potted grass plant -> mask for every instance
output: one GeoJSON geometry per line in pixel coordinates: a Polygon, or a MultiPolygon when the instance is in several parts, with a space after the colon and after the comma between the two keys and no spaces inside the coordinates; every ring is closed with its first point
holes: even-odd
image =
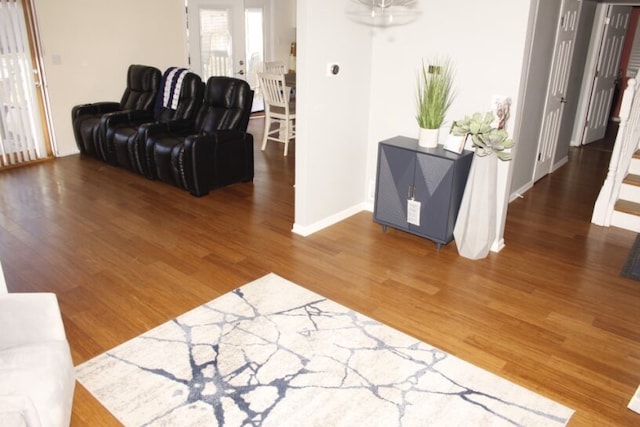
{"type": "Polygon", "coordinates": [[[453,101],[455,94],[453,86],[454,74],[454,68],[450,58],[432,58],[427,63],[423,60],[421,69],[418,74],[416,102],[417,106],[416,119],[420,128],[419,139],[419,145],[424,147],[433,148],[437,146],[440,128],[444,123],[447,112],[453,101]]]}

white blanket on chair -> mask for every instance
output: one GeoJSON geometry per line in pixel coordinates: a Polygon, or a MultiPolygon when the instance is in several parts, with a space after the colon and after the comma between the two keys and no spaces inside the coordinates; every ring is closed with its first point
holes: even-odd
{"type": "Polygon", "coordinates": [[[186,74],[190,72],[189,70],[184,68],[173,67],[168,69],[164,77],[163,91],[162,93],[163,97],[162,106],[173,110],[177,109],[179,99],[182,87],[183,80],[186,74]]]}

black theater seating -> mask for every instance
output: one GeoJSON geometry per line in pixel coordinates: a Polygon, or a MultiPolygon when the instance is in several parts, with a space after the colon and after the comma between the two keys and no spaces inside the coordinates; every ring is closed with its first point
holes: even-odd
{"type": "Polygon", "coordinates": [[[120,103],[104,102],[76,106],[71,110],[75,138],[80,152],[154,179],[185,189],[195,196],[204,196],[211,190],[234,183],[252,181],[254,174],[253,137],[247,130],[254,93],[246,81],[229,77],[216,76],[209,79],[205,86],[199,76],[187,70],[170,67],[161,77],[158,69],[133,64],[128,71],[127,88],[120,103]],[[173,104],[167,96],[177,98],[173,104]],[[176,78],[177,72],[183,78],[176,78]]]}
{"type": "Polygon", "coordinates": [[[203,102],[198,111],[194,121],[184,121],[180,123],[161,123],[145,125],[146,138],[144,142],[147,166],[150,173],[149,178],[156,179],[179,187],[189,191],[192,195],[203,196],[213,189],[234,183],[252,181],[254,173],[253,136],[246,132],[251,111],[253,92],[246,81],[228,77],[214,76],[207,81],[203,102]]]}
{"type": "Polygon", "coordinates": [[[199,75],[182,68],[170,67],[164,73],[153,111],[133,111],[111,114],[105,117],[106,133],[105,148],[115,160],[115,164],[121,167],[146,176],[150,176],[145,156],[144,143],[146,136],[146,123],[168,123],[182,120],[193,121],[202,103],[204,94],[204,84],[199,75]],[[176,97],[175,102],[171,102],[172,96],[176,97]]]}
{"type": "Polygon", "coordinates": [[[72,110],[72,125],[77,146],[82,154],[89,155],[114,164],[115,160],[113,153],[109,152],[105,146],[106,130],[103,119],[106,114],[125,111],[152,111],[155,105],[156,95],[160,85],[161,73],[157,68],[143,65],[132,65],[128,67],[127,78],[127,85],[120,102],[100,102],[75,106],[72,110]]]}

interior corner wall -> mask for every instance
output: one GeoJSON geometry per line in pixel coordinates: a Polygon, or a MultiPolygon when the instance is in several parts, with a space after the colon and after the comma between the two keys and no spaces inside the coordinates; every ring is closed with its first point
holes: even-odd
{"type": "Polygon", "coordinates": [[[372,144],[377,146],[377,140],[400,134],[417,138],[418,128],[415,118],[415,105],[417,75],[423,59],[427,60],[435,56],[447,56],[451,58],[455,67],[454,85],[456,96],[447,115],[443,133],[446,134],[453,121],[473,112],[490,110],[493,95],[509,96],[514,102],[512,114],[517,106],[529,8],[528,1],[492,0],[489,8],[484,1],[470,0],[453,0],[433,5],[419,2],[423,9],[420,18],[408,25],[376,30],[374,35],[371,94],[371,124],[372,144]],[[501,25],[484,25],[488,22],[499,22],[501,25]]]}
{"type": "Polygon", "coordinates": [[[295,218],[294,231],[304,236],[359,210],[364,201],[364,184],[368,130],[369,93],[371,68],[371,36],[369,28],[357,24],[349,20],[345,13],[346,2],[342,0],[297,0],[297,54],[296,151],[295,218]],[[338,75],[328,75],[328,64],[337,64],[340,68],[338,75]]]}
{"type": "MultiPolygon", "coordinates": [[[[379,141],[398,135],[417,138],[418,128],[415,118],[416,77],[423,58],[437,56],[449,56],[455,65],[456,74],[454,82],[456,97],[446,117],[446,122],[440,137],[445,138],[453,121],[476,112],[485,112],[492,109],[492,99],[494,95],[512,98],[512,113],[506,129],[513,135],[513,124],[522,114],[519,97],[525,49],[530,1],[496,0],[488,1],[468,0],[450,0],[445,2],[419,2],[423,12],[416,21],[408,25],[379,29],[374,32],[373,43],[369,138],[367,148],[367,183],[375,182],[377,147],[379,141]]],[[[509,175],[508,170],[513,164],[500,162],[498,212],[500,217],[506,211],[509,175]]],[[[503,230],[499,223],[497,229],[503,230]]]]}
{"type": "Polygon", "coordinates": [[[187,57],[185,35],[185,11],[184,0],[111,0],[107,1],[91,0],[34,0],[35,8],[43,50],[43,61],[52,117],[56,155],[61,156],[78,153],[71,125],[71,110],[74,105],[99,101],[119,101],[126,85],[126,72],[129,65],[133,63],[155,66],[162,71],[170,66],[187,66],[187,57]]]}
{"type": "Polygon", "coordinates": [[[273,46],[266,61],[283,61],[288,64],[289,59],[291,43],[296,41],[296,0],[271,0],[271,29],[273,46]]]}

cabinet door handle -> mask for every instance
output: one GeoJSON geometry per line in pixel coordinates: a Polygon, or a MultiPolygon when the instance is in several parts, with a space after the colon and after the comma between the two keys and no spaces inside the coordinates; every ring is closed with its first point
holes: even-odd
{"type": "Polygon", "coordinates": [[[408,199],[412,199],[414,196],[414,186],[410,185],[408,187],[408,199]]]}

